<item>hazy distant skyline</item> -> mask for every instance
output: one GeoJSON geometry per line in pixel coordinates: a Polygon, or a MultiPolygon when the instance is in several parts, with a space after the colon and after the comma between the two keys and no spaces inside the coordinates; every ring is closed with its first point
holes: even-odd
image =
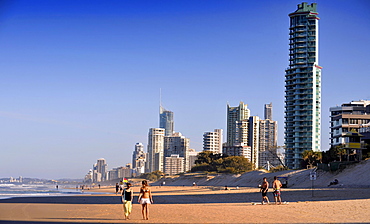
{"type": "MultiPolygon", "coordinates": [[[[86,1],[72,0],[58,1],[36,0],[32,1],[21,0],[0,2],[0,119],[1,151],[0,177],[82,178],[99,158],[105,158],[109,169],[131,163],[135,143],[142,142],[146,149],[149,128],[159,127],[159,89],[162,91],[162,104],[166,109],[174,112],[174,129],[190,139],[190,147],[202,151],[202,133],[222,128],[226,135],[226,113],[227,103],[235,107],[242,101],[247,104],[252,116],[257,115],[263,118],[264,104],[273,103],[273,119],[279,122],[278,145],[284,145],[284,90],[285,70],[288,66],[289,42],[289,13],[294,12],[302,1],[273,1],[267,0],[257,1],[231,0],[207,1],[184,0],[172,1],[86,1]]],[[[322,150],[329,149],[329,108],[353,100],[370,99],[369,85],[370,81],[370,29],[369,0],[344,1],[318,0],[307,3],[317,2],[319,15],[319,64],[322,68],[322,150]]]]}

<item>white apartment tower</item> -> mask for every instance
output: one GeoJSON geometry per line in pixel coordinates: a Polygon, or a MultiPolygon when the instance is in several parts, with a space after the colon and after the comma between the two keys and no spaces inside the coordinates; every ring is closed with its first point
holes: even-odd
{"type": "Polygon", "coordinates": [[[305,2],[298,4],[297,10],[289,14],[290,19],[289,36],[289,65],[286,70],[285,79],[285,147],[286,145],[285,158],[287,167],[291,169],[299,169],[302,159],[302,152],[306,150],[320,151],[321,117],[321,68],[318,63],[318,23],[319,19],[317,11],[317,4],[313,2],[310,6],[305,2]]]}
{"type": "Polygon", "coordinates": [[[244,102],[240,102],[239,106],[235,107],[230,107],[229,103],[227,106],[227,146],[233,146],[236,144],[240,144],[240,137],[238,140],[238,132],[237,134],[238,128],[238,124],[242,121],[246,121],[247,123],[250,116],[250,110],[248,109],[248,105],[243,103],[244,102]]]}
{"type": "Polygon", "coordinates": [[[249,145],[251,148],[251,160],[250,162],[252,163],[253,169],[257,169],[259,164],[259,144],[260,136],[259,138],[260,130],[260,118],[257,116],[251,116],[249,119],[249,145]]]}
{"type": "Polygon", "coordinates": [[[150,128],[149,130],[148,139],[148,143],[147,150],[148,156],[146,166],[147,164],[147,172],[149,172],[158,171],[158,170],[163,172],[164,146],[164,141],[165,129],[161,128],[150,128]]]}
{"type": "Polygon", "coordinates": [[[223,130],[221,129],[216,129],[212,132],[205,132],[203,135],[203,151],[210,151],[214,153],[222,153],[222,148],[223,130]]]}
{"type": "Polygon", "coordinates": [[[146,154],[144,151],[144,145],[141,143],[136,143],[135,145],[135,149],[133,153],[132,161],[132,165],[133,171],[136,175],[141,175],[139,174],[145,173],[146,154]]]}

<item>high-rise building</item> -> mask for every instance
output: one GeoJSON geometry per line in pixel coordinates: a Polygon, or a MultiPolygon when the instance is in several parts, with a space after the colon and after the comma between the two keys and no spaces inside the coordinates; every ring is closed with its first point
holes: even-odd
{"type": "Polygon", "coordinates": [[[101,182],[107,180],[107,173],[108,171],[106,161],[104,158],[100,158],[102,159],[98,159],[96,164],[94,164],[93,169],[93,182],[101,182]]]}
{"type": "Polygon", "coordinates": [[[160,122],[159,127],[165,129],[165,136],[171,136],[174,132],[174,115],[172,111],[169,111],[165,109],[165,108],[160,105],[160,122]]]}
{"type": "Polygon", "coordinates": [[[228,103],[227,108],[227,146],[233,146],[233,145],[241,143],[237,138],[238,134],[237,135],[238,123],[241,121],[248,121],[250,114],[250,110],[248,109],[248,105],[243,103],[244,102],[240,102],[239,106],[235,107],[230,107],[228,103]]]}
{"type": "Polygon", "coordinates": [[[205,132],[203,135],[203,151],[210,151],[214,153],[222,153],[222,148],[223,130],[221,129],[216,129],[212,132],[205,132]]]}
{"type": "Polygon", "coordinates": [[[164,172],[163,168],[164,150],[164,141],[165,129],[161,128],[151,128],[149,129],[148,140],[148,146],[147,150],[148,156],[146,166],[147,164],[147,172],[160,171],[164,172]]]}
{"type": "Polygon", "coordinates": [[[349,132],[353,130],[357,132],[365,133],[366,128],[370,122],[370,101],[366,100],[362,100],[358,101],[354,101],[347,103],[345,103],[340,106],[330,108],[330,145],[335,146],[340,145],[345,143],[345,139],[344,135],[349,132]]]}
{"type": "Polygon", "coordinates": [[[269,119],[265,119],[267,120],[260,120],[259,129],[259,167],[264,167],[268,164],[275,166],[281,165],[277,157],[277,121],[273,121],[269,119]]]}
{"type": "Polygon", "coordinates": [[[249,145],[251,148],[251,157],[250,161],[252,164],[253,169],[257,169],[259,164],[259,145],[260,135],[259,137],[260,131],[260,118],[257,116],[250,116],[248,125],[249,127],[249,145]]]}
{"type": "Polygon", "coordinates": [[[223,153],[224,155],[233,156],[242,156],[250,161],[252,160],[251,155],[251,147],[246,145],[247,144],[242,143],[231,146],[223,146],[223,153]]]}
{"type": "Polygon", "coordinates": [[[170,157],[173,155],[179,155],[179,157],[183,158],[184,163],[183,164],[183,170],[186,171],[190,170],[189,166],[189,151],[190,139],[185,137],[181,133],[177,132],[169,136],[165,136],[164,139],[164,157],[170,157]]]}
{"type": "Polygon", "coordinates": [[[265,121],[266,119],[273,120],[272,117],[272,111],[273,105],[272,107],[272,102],[269,104],[265,104],[264,111],[264,117],[265,121]]]}
{"type": "Polygon", "coordinates": [[[286,70],[285,81],[285,141],[286,153],[285,157],[287,168],[296,169],[300,168],[302,158],[302,151],[309,150],[320,151],[321,115],[321,68],[318,64],[318,21],[317,4],[312,2],[311,6],[304,2],[300,4],[295,12],[289,14],[290,19],[289,46],[289,65],[286,70]]]}
{"type": "Polygon", "coordinates": [[[135,145],[135,149],[133,153],[132,164],[133,173],[136,175],[139,175],[145,172],[146,154],[144,151],[144,145],[141,143],[136,143],[135,145]]]}

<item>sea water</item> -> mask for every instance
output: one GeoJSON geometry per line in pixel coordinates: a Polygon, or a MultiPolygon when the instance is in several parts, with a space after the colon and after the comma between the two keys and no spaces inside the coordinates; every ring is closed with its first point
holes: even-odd
{"type": "MultiPolygon", "coordinates": [[[[56,187],[56,185],[48,184],[13,184],[0,184],[0,199],[12,198],[17,197],[33,197],[56,196],[69,196],[82,194],[86,194],[86,190],[85,192],[80,191],[79,189],[75,189],[71,186],[60,186],[56,187]]],[[[91,192],[87,193],[91,195],[91,192]]]]}

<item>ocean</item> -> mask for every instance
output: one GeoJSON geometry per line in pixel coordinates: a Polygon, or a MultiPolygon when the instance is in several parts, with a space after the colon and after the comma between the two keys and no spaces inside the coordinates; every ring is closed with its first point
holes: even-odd
{"type": "Polygon", "coordinates": [[[8,184],[0,184],[0,199],[12,198],[17,197],[33,197],[56,196],[68,196],[86,194],[90,194],[93,192],[82,192],[80,189],[76,190],[75,186],[67,186],[59,185],[57,190],[56,185],[48,184],[14,184],[10,183],[8,184]]]}

